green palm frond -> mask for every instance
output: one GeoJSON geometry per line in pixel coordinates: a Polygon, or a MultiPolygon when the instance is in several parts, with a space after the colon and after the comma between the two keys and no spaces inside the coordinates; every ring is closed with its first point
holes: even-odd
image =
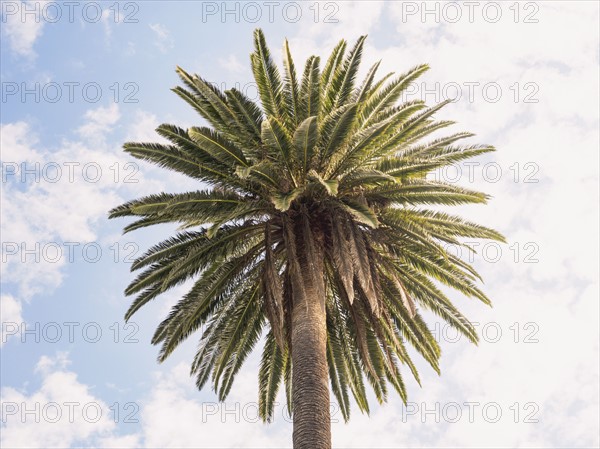
{"type": "Polygon", "coordinates": [[[393,390],[406,402],[409,388],[405,372],[421,383],[409,346],[439,374],[441,348],[421,314],[428,310],[475,344],[479,340],[473,325],[454,305],[447,290],[490,304],[480,285],[481,280],[474,267],[448,250],[448,243],[471,249],[465,239],[505,240],[499,232],[433,207],[487,203],[489,195],[458,185],[431,179],[438,169],[495,151],[493,146],[462,142],[474,135],[458,131],[432,140],[428,137],[451,126],[454,122],[435,118],[448,101],[429,107],[421,100],[400,102],[403,92],[430,67],[421,64],[396,77],[390,73],[376,80],[380,62],[374,64],[360,83],[357,78],[366,36],[349,46],[344,39],[337,44],[321,69],[319,56],[310,56],[303,66],[295,64],[287,40],[283,48],[283,69],[280,73],[267,46],[263,31],[255,30],[251,66],[261,101],[256,103],[236,89],[222,91],[207,80],[176,68],[183,85],[172,90],[194,109],[207,125],[185,129],[166,123],[156,129],[166,143],[127,142],[123,147],[129,155],[199,181],[197,190],[179,193],[159,193],[131,200],[110,210],[109,218],[134,217],[124,232],[164,223],[179,224],[180,232],[151,247],[133,262],[131,269],[138,273],[124,292],[134,298],[124,318],[186,280],[194,284],[157,327],[151,343],[160,345],[159,360],[163,361],[184,341],[197,331],[201,334],[191,370],[199,389],[210,382],[219,399],[224,401],[247,358],[258,345],[262,347],[259,375],[259,414],[263,420],[272,421],[279,387],[284,386],[288,411],[294,412],[292,375],[299,368],[293,365],[292,331],[295,307],[315,295],[323,302],[327,366],[331,389],[345,421],[351,416],[351,396],[361,412],[370,412],[366,385],[370,385],[378,402],[384,402],[393,390]],[[323,280],[311,286],[305,279],[323,280]]]}
{"type": "Polygon", "coordinates": [[[312,56],[307,60],[302,79],[299,102],[299,113],[297,122],[302,121],[309,117],[318,115],[320,111],[320,97],[321,93],[320,88],[320,76],[319,69],[320,57],[312,56]]]}

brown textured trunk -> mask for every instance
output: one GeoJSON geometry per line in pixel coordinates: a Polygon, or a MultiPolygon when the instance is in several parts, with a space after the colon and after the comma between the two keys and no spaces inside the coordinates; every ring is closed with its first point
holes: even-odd
{"type": "Polygon", "coordinates": [[[330,405],[326,348],[327,340],[324,286],[323,258],[319,236],[315,236],[316,247],[312,259],[308,256],[305,244],[301,239],[296,246],[301,269],[305,295],[294,295],[291,342],[293,370],[292,386],[293,404],[293,449],[331,449],[330,405]]]}

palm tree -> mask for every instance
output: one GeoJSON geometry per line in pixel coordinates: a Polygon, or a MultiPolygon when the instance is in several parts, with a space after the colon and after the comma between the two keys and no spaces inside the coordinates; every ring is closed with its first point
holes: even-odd
{"type": "Polygon", "coordinates": [[[259,411],[263,421],[273,420],[276,393],[283,382],[289,414],[293,414],[293,444],[296,449],[330,448],[330,387],[346,421],[350,414],[350,392],[360,410],[369,413],[365,383],[370,384],[380,404],[388,398],[388,383],[406,403],[406,388],[399,366],[406,365],[418,383],[420,378],[406,347],[407,342],[439,373],[440,348],[418,309],[423,308],[439,316],[475,344],[478,338],[475,329],[440,289],[442,283],[489,305],[489,300],[476,285],[479,276],[470,265],[446,251],[448,244],[463,245],[461,237],[504,240],[498,232],[425,206],[486,203],[487,195],[426,177],[438,168],[495,150],[489,145],[456,146],[455,142],[473,135],[463,132],[423,143],[423,138],[454,123],[431,119],[446,102],[429,108],[420,100],[396,104],[406,87],[429,68],[422,64],[397,77],[388,74],[376,82],[377,62],[360,85],[354,85],[365,40],[363,35],[348,52],[346,40],[339,42],[321,70],[319,56],[309,57],[299,78],[286,40],[283,50],[284,70],[282,78],[272,59],[261,30],[255,30],[251,65],[261,99],[259,106],[236,89],[221,91],[204,79],[177,69],[185,88],[177,87],[172,90],[193,107],[209,125],[184,129],[164,123],[156,132],[170,143],[125,143],[124,150],[133,156],[199,180],[199,190],[185,193],[161,193],[134,200],[112,209],[110,217],[138,216],[125,232],[160,223],[180,223],[181,232],[151,248],[133,263],[132,270],[144,269],[126,289],[125,294],[137,296],[124,317],[129,320],[136,311],[162,293],[192,278],[194,286],[174,307],[155,332],[152,343],[161,345],[159,361],[163,361],[191,334],[203,327],[191,371],[200,390],[210,380],[219,400],[225,400],[244,361],[266,332],[259,372],[259,411]]]}

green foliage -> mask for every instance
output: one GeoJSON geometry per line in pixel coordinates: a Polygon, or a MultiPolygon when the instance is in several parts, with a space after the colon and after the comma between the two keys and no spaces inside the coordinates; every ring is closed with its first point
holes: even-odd
{"type": "Polygon", "coordinates": [[[179,344],[199,329],[203,330],[191,370],[200,389],[210,380],[220,399],[225,399],[241,366],[266,331],[259,374],[259,408],[262,419],[272,420],[278,388],[284,384],[289,412],[293,410],[291,390],[292,368],[289,341],[293,297],[304,295],[296,246],[302,244],[308,257],[314,257],[315,244],[323,245],[328,359],[331,386],[345,419],[350,418],[350,395],[361,411],[369,413],[365,384],[370,384],[379,403],[388,399],[388,384],[406,401],[408,395],[400,366],[405,365],[417,382],[421,381],[407,348],[408,344],[439,373],[440,347],[422,317],[421,310],[430,310],[476,344],[476,330],[440,289],[441,284],[488,304],[489,300],[477,285],[480,278],[471,266],[445,249],[447,243],[462,245],[462,238],[505,240],[496,231],[443,212],[427,209],[431,205],[456,205],[487,202],[488,195],[458,186],[431,180],[427,174],[448,165],[495,150],[490,145],[457,145],[470,133],[457,133],[425,143],[425,137],[452,124],[433,117],[447,102],[428,108],[421,100],[397,104],[406,88],[429,68],[424,64],[394,78],[391,73],[376,81],[377,62],[360,85],[355,82],[366,37],[361,37],[349,51],[346,41],[339,42],[320,71],[320,57],[310,56],[299,78],[287,40],[284,46],[283,77],[274,63],[261,30],[256,30],[251,62],[261,101],[257,105],[236,89],[222,92],[204,79],[176,68],[184,86],[172,89],[211,125],[186,129],[164,124],[156,130],[169,144],[130,142],[123,147],[130,155],[199,180],[201,190],[175,194],[162,193],[133,200],[111,210],[110,218],[136,216],[125,232],[159,223],[179,223],[183,231],[151,248],[133,263],[132,270],[142,270],[124,292],[136,296],[126,315],[127,320],[144,305],[171,288],[193,278],[195,284],[157,328],[152,343],[161,345],[159,361],[166,359],[179,344]],[[318,244],[313,235],[323,236],[318,244]]]}

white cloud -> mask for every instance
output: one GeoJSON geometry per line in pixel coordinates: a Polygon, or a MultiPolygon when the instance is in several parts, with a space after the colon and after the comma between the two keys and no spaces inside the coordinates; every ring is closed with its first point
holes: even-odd
{"type": "Polygon", "coordinates": [[[18,122],[3,124],[1,129],[2,133],[2,162],[27,161],[31,162],[39,159],[40,154],[35,148],[39,142],[37,138],[31,135],[27,122],[21,121],[18,122]]]}
{"type": "Polygon", "coordinates": [[[88,110],[85,114],[86,123],[78,128],[77,133],[84,139],[94,142],[105,139],[107,131],[119,120],[120,116],[119,107],[115,102],[106,107],[99,107],[95,109],[88,110]]]}
{"type": "Polygon", "coordinates": [[[68,352],[60,351],[55,354],[54,358],[46,355],[43,355],[38,361],[35,367],[35,373],[49,374],[54,370],[65,370],[71,363],[68,352]]]}
{"type": "Polygon", "coordinates": [[[114,152],[106,151],[106,143],[102,144],[102,134],[114,121],[114,111],[111,107],[108,116],[103,109],[87,114],[88,122],[79,131],[88,143],[65,141],[60,149],[53,151],[40,145],[34,131],[25,123],[2,125],[2,147],[11,159],[4,158],[3,163],[12,163],[11,172],[17,168],[16,174],[8,174],[2,190],[3,218],[1,226],[3,237],[3,259],[2,264],[3,282],[15,282],[19,287],[19,293],[25,301],[46,287],[51,290],[62,283],[62,268],[65,264],[67,247],[60,247],[60,242],[71,242],[86,243],[96,239],[95,227],[99,218],[120,200],[116,192],[119,186],[115,183],[109,167],[117,161],[122,167],[125,160],[114,152]],[[24,255],[21,249],[32,250],[35,254],[24,255]],[[32,170],[34,174],[25,174],[24,169],[32,170]],[[88,145],[97,145],[94,150],[88,149],[88,145]]]}
{"type": "Polygon", "coordinates": [[[221,67],[230,72],[238,73],[242,72],[246,67],[242,64],[240,62],[234,54],[230,54],[227,58],[218,58],[218,62],[221,67]]]}
{"type": "Polygon", "coordinates": [[[3,387],[1,393],[3,400],[3,429],[0,442],[3,447],[19,448],[108,447],[130,448],[147,447],[191,448],[208,447],[242,447],[249,442],[255,447],[275,447],[289,446],[290,436],[288,426],[262,425],[258,423],[256,400],[248,401],[249,388],[256,397],[255,379],[240,378],[234,390],[243,395],[233,395],[229,404],[219,404],[200,395],[190,381],[187,364],[180,364],[165,373],[153,372],[154,381],[148,397],[135,403],[140,407],[133,418],[139,419],[140,427],[138,431],[125,434],[120,433],[108,404],[93,393],[91,387],[79,381],[76,373],[68,369],[70,361],[67,353],[57,353],[54,357],[42,356],[36,366],[36,372],[41,376],[42,384],[39,390],[29,393],[12,388],[3,387]],[[26,410],[35,410],[35,413],[24,414],[26,410]],[[57,408],[63,416],[57,419],[57,408]],[[69,416],[69,406],[73,412],[69,416]]]}
{"type": "Polygon", "coordinates": [[[41,387],[36,391],[28,393],[4,386],[1,391],[3,403],[2,431],[0,440],[2,447],[21,448],[58,448],[93,445],[92,440],[101,447],[107,447],[100,444],[105,437],[111,445],[127,444],[134,448],[137,444],[134,436],[123,438],[113,435],[116,425],[111,416],[111,411],[108,404],[93,395],[89,386],[81,383],[75,372],[67,370],[68,358],[66,354],[60,353],[55,357],[42,356],[36,368],[42,379],[41,387]]]}
{"type": "Polygon", "coordinates": [[[128,41],[126,45],[124,46],[123,51],[124,55],[127,56],[132,56],[136,54],[136,46],[134,42],[128,41]]]}
{"type": "Polygon", "coordinates": [[[169,30],[163,25],[159,23],[154,24],[150,24],[149,27],[154,33],[156,37],[154,44],[162,53],[165,53],[174,46],[174,42],[169,30]]]}
{"type": "MultiPolygon", "coordinates": [[[[113,131],[119,127],[121,116],[118,105],[113,105],[87,110],[82,124],[75,129],[75,136],[63,140],[55,149],[42,144],[34,128],[25,121],[1,124],[2,161],[5,165],[3,173],[6,179],[0,192],[2,203],[2,221],[0,225],[3,238],[1,273],[2,284],[16,287],[20,300],[26,304],[35,296],[43,292],[48,294],[61,285],[70,265],[84,254],[82,249],[84,244],[101,245],[105,255],[112,254],[108,248],[117,243],[124,244],[124,236],[102,235],[101,231],[110,209],[132,198],[162,191],[181,191],[197,189],[199,184],[191,179],[182,179],[180,175],[132,158],[122,151],[121,142],[113,144],[113,131]],[[24,170],[35,172],[27,174],[24,170]]],[[[155,115],[140,110],[135,112],[125,131],[126,140],[151,141],[165,141],[154,131],[159,121],[155,115]]],[[[90,258],[96,255],[91,247],[90,258]]]]}
{"type": "Polygon", "coordinates": [[[3,283],[13,283],[18,289],[20,298],[25,301],[43,290],[49,293],[62,283],[66,263],[72,261],[69,254],[80,254],[82,245],[96,241],[101,223],[111,208],[123,202],[120,191],[128,196],[162,190],[160,182],[153,181],[143,182],[144,175],[137,165],[117,146],[108,142],[120,118],[120,113],[117,104],[86,111],[84,123],[76,130],[78,137],[72,140],[65,139],[56,149],[41,144],[35,130],[25,122],[2,124],[2,143],[3,163],[11,165],[3,171],[6,177],[1,193],[3,207],[1,228],[3,237],[2,279],[3,283]],[[66,241],[77,244],[72,251],[65,245],[66,241]],[[23,249],[35,252],[25,256],[23,249]],[[26,175],[25,169],[35,172],[26,175]]]}
{"type": "Polygon", "coordinates": [[[0,297],[0,302],[1,334],[0,347],[7,341],[9,337],[16,335],[19,333],[20,326],[23,322],[21,302],[9,294],[2,294],[0,297]]]}
{"type": "Polygon", "coordinates": [[[130,141],[142,142],[147,141],[158,141],[163,138],[156,133],[156,129],[160,123],[156,115],[148,112],[147,111],[137,110],[134,115],[133,124],[129,127],[126,139],[130,141]]]}
{"type": "Polygon", "coordinates": [[[108,45],[110,45],[112,38],[113,27],[121,23],[117,20],[115,20],[115,12],[110,9],[103,9],[101,20],[104,32],[105,42],[108,45]]]}
{"type": "Polygon", "coordinates": [[[144,447],[194,448],[203,447],[243,447],[249,445],[253,447],[283,447],[290,446],[291,436],[290,430],[282,419],[280,425],[262,425],[258,419],[256,403],[257,399],[256,376],[240,375],[226,404],[221,404],[210,398],[215,395],[205,393],[199,394],[189,376],[189,367],[183,363],[164,373],[155,373],[155,379],[148,398],[141,401],[140,418],[141,429],[139,435],[144,447]]]}
{"type": "Polygon", "coordinates": [[[35,1],[13,2],[8,6],[8,2],[3,7],[2,27],[3,33],[8,40],[12,51],[20,56],[31,58],[37,56],[33,48],[36,41],[42,34],[44,23],[42,11],[48,1],[44,0],[42,1],[35,1]]]}

